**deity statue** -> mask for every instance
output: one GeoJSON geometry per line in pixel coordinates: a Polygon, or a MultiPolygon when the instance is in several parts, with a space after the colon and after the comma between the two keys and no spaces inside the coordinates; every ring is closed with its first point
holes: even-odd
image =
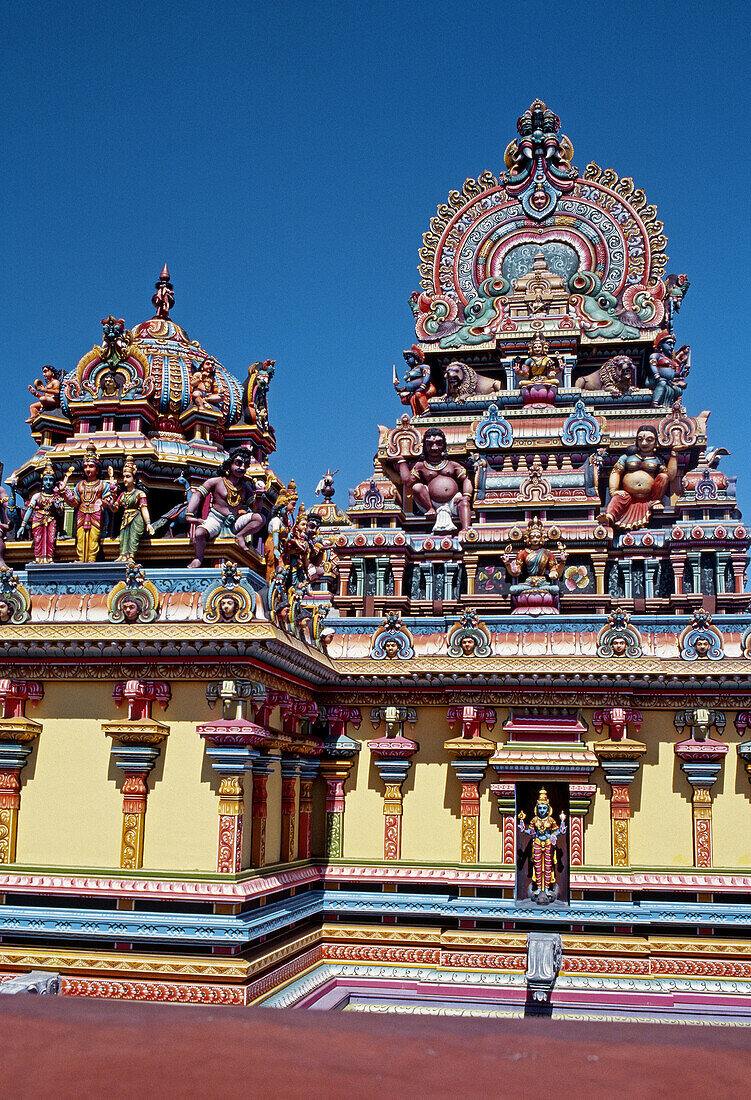
{"type": "Polygon", "coordinates": [[[35,380],[34,384],[28,386],[29,392],[38,399],[30,405],[27,423],[32,423],[35,418],[45,410],[51,410],[60,407],[60,393],[63,370],[46,364],[42,369],[43,378],[35,380]]]}
{"type": "Polygon", "coordinates": [[[117,319],[112,314],[101,320],[103,331],[103,342],[100,349],[100,357],[102,362],[116,363],[127,359],[133,340],[132,332],[126,329],[124,318],[117,319]]]}
{"type": "Polygon", "coordinates": [[[252,484],[245,476],[253,456],[247,448],[241,447],[232,451],[220,468],[218,475],[205,481],[201,486],[192,489],[185,518],[192,528],[192,539],[195,555],[188,568],[197,568],[202,565],[207,543],[221,535],[234,534],[238,546],[243,550],[247,548],[246,538],[264,527],[264,517],[258,512],[266,485],[262,480],[252,484]],[[210,497],[211,502],[207,515],[202,518],[197,512],[210,497]]]}
{"type": "Polygon", "coordinates": [[[527,358],[518,358],[514,362],[524,403],[553,403],[556,394],[563,365],[557,356],[548,354],[549,345],[539,333],[530,341],[527,358]]]}
{"type": "Polygon", "coordinates": [[[298,499],[296,485],[292,479],[285,489],[281,490],[272,511],[272,515],[268,525],[267,536],[264,543],[264,554],[266,566],[266,580],[269,584],[274,576],[284,566],[284,556],[287,540],[294,524],[294,510],[298,499]]]}
{"type": "Polygon", "coordinates": [[[152,303],[155,308],[155,317],[162,319],[169,319],[169,311],[174,305],[175,297],[174,299],[173,285],[170,280],[170,275],[167,264],[165,263],[158,281],[155,285],[155,293],[152,297],[152,303]]]}
{"type": "Polygon", "coordinates": [[[268,359],[261,362],[255,362],[248,367],[248,375],[243,387],[243,419],[245,423],[255,423],[261,431],[269,431],[268,398],[268,391],[275,372],[275,360],[268,359]]]}
{"type": "Polygon", "coordinates": [[[566,832],[565,814],[561,812],[558,826],[555,822],[545,788],[539,792],[535,808],[535,814],[530,820],[529,825],[525,825],[526,815],[521,811],[518,816],[518,827],[521,833],[532,836],[532,860],[533,868],[531,892],[532,901],[540,905],[548,904],[555,899],[558,892],[555,875],[557,868],[557,851],[556,838],[566,832]]]}
{"type": "Polygon", "coordinates": [[[636,444],[618,458],[610,474],[609,485],[611,498],[604,512],[598,516],[599,521],[610,526],[628,530],[644,526],[648,522],[651,512],[662,508],[662,500],[671,482],[677,475],[678,466],[675,447],[671,451],[667,466],[657,454],[658,438],[655,428],[650,425],[644,425],[637,431],[636,444]]]}
{"type": "Polygon", "coordinates": [[[648,383],[653,390],[653,404],[659,406],[670,406],[680,399],[686,384],[686,379],[690,369],[690,347],[686,345],[675,351],[676,339],[672,332],[662,331],[654,338],[654,349],[649,359],[649,372],[648,383]]]}
{"type": "Polygon", "coordinates": [[[61,495],[66,502],[76,509],[76,549],[78,561],[88,563],[96,561],[100,543],[103,512],[105,507],[112,508],[117,489],[112,466],[108,467],[108,482],[101,480],[99,474],[99,461],[96,448],[93,442],[88,444],[83,462],[83,479],[71,489],[67,484],[67,479],[74,471],[74,467],[70,466],[60,488],[61,495]]]}
{"type": "Polygon", "coordinates": [[[558,614],[560,589],[557,583],[568,553],[562,542],[558,541],[555,549],[545,549],[544,544],[547,538],[553,538],[557,532],[557,528],[552,528],[546,533],[538,517],[534,517],[529,522],[523,536],[525,547],[515,552],[509,543],[501,557],[512,577],[522,578],[509,589],[514,607],[513,614],[558,614]]]}
{"type": "Polygon", "coordinates": [[[424,510],[427,518],[435,518],[433,532],[452,532],[457,529],[453,518],[458,518],[460,526],[459,535],[465,534],[471,524],[471,500],[473,489],[472,479],[462,464],[448,458],[446,436],[440,428],[430,428],[424,433],[422,456],[411,469],[404,458],[399,458],[395,464],[404,487],[412,490],[413,497],[424,510]]]}
{"type": "Polygon", "coordinates": [[[429,411],[429,397],[436,395],[436,389],[430,380],[430,368],[425,362],[424,354],[417,344],[403,354],[407,367],[403,383],[399,382],[395,364],[393,368],[393,383],[403,405],[409,405],[413,416],[423,415],[429,411]]]}
{"type": "Polygon", "coordinates": [[[62,491],[67,487],[68,474],[58,485],[52,463],[48,460],[43,470],[40,490],[30,497],[20,526],[17,533],[18,539],[24,539],[30,529],[35,560],[39,564],[48,564],[54,561],[58,524],[58,514],[62,511],[63,501],[62,491]]]}
{"type": "Polygon", "coordinates": [[[147,503],[146,492],[136,484],[137,470],[132,456],[128,455],[123,466],[123,490],[113,503],[112,510],[117,511],[122,509],[123,513],[119,537],[120,551],[118,561],[133,562],[145,530],[150,536],[154,534],[147,503]]]}
{"type": "Polygon", "coordinates": [[[191,401],[200,410],[222,407],[222,397],[221,390],[216,379],[216,365],[212,360],[206,359],[202,365],[191,374],[191,401]]]}

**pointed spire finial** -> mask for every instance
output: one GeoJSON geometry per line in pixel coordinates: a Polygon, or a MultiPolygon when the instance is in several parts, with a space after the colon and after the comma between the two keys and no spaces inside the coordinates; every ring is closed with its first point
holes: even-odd
{"type": "Polygon", "coordinates": [[[152,302],[155,308],[157,318],[165,319],[169,319],[169,311],[174,305],[174,293],[167,264],[165,263],[158,281],[155,285],[156,291],[152,298],[152,302]]]}

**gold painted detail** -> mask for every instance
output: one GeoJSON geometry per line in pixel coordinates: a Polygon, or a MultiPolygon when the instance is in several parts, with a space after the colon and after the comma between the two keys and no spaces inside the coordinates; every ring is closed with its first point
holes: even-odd
{"type": "Polygon", "coordinates": [[[627,867],[629,864],[629,822],[628,818],[614,818],[611,820],[612,832],[612,842],[613,864],[616,867],[627,867]]]}

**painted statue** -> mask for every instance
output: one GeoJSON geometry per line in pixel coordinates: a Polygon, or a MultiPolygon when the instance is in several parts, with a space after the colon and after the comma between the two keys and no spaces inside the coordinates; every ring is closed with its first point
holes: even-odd
{"type": "Polygon", "coordinates": [[[28,386],[29,392],[38,399],[30,405],[27,423],[32,423],[34,419],[44,411],[48,411],[60,407],[60,393],[63,370],[46,364],[42,369],[43,378],[35,380],[34,384],[28,386]]]}
{"type": "Polygon", "coordinates": [[[262,529],[265,520],[258,510],[265,490],[265,482],[251,483],[245,476],[253,457],[245,446],[232,451],[220,468],[219,474],[191,491],[186,518],[192,529],[192,539],[195,555],[188,568],[199,568],[202,564],[207,544],[221,535],[234,535],[238,546],[243,550],[247,548],[246,537],[262,529]],[[202,518],[198,512],[209,499],[210,503],[207,514],[202,518]]]}
{"type": "Polygon", "coordinates": [[[267,531],[267,536],[264,543],[264,554],[266,570],[266,582],[270,583],[275,574],[284,568],[284,557],[287,540],[294,524],[294,510],[298,499],[296,485],[292,479],[285,489],[281,490],[273,508],[267,531]]]}
{"type": "Polygon", "coordinates": [[[123,490],[114,501],[112,511],[123,511],[119,536],[120,552],[117,561],[134,562],[144,531],[153,536],[154,532],[151,522],[145,491],[136,484],[137,470],[132,457],[127,455],[123,468],[123,490]]]}
{"type": "Polygon", "coordinates": [[[530,342],[527,355],[519,364],[519,377],[525,382],[547,382],[557,385],[561,369],[561,363],[557,356],[548,354],[550,345],[538,334],[530,342]]]}
{"type": "Polygon", "coordinates": [[[220,408],[222,404],[222,393],[216,378],[216,364],[207,358],[202,366],[193,371],[191,378],[191,400],[196,407],[202,411],[206,409],[220,408]]]}
{"type": "Polygon", "coordinates": [[[471,399],[480,396],[485,396],[500,392],[502,384],[497,380],[478,373],[468,364],[455,360],[447,364],[444,372],[446,391],[446,400],[462,404],[471,399]]]}
{"type": "Polygon", "coordinates": [[[48,460],[43,470],[40,490],[30,497],[17,535],[18,539],[25,539],[30,530],[35,560],[38,564],[48,564],[54,561],[58,524],[58,516],[62,510],[63,504],[62,490],[67,486],[67,474],[58,486],[53,466],[48,460]]]}
{"type": "Polygon", "coordinates": [[[76,552],[78,561],[88,563],[96,561],[99,549],[104,508],[112,508],[117,491],[113,468],[108,467],[108,481],[100,479],[98,454],[95,445],[91,443],[87,446],[83,464],[83,478],[71,489],[67,484],[67,479],[74,471],[74,467],[70,466],[60,489],[63,499],[76,510],[76,552]]]}
{"type": "Polygon", "coordinates": [[[173,285],[170,280],[170,275],[167,264],[165,263],[161,273],[159,279],[155,285],[155,293],[152,297],[152,303],[155,308],[155,317],[163,319],[169,319],[169,313],[174,304],[175,299],[173,285]]]}
{"type": "Polygon", "coordinates": [[[611,498],[604,512],[597,519],[611,527],[629,530],[645,526],[653,510],[662,508],[662,500],[678,470],[676,452],[672,448],[666,465],[657,453],[658,439],[656,429],[649,424],[639,428],[636,438],[636,444],[618,458],[610,474],[609,485],[611,498]]]}
{"type": "Polygon", "coordinates": [[[531,896],[536,903],[541,905],[548,904],[555,899],[557,892],[556,878],[557,864],[557,837],[566,833],[565,813],[559,814],[559,825],[555,822],[545,788],[541,788],[535,807],[535,813],[528,825],[524,824],[526,816],[523,811],[518,814],[518,827],[521,832],[532,837],[532,862],[533,866],[531,896]]]}
{"type": "Polygon", "coordinates": [[[470,526],[473,483],[464,465],[448,458],[446,436],[440,428],[430,428],[424,433],[422,456],[411,469],[405,459],[400,459],[395,463],[402,483],[407,489],[411,488],[413,497],[424,510],[427,518],[435,518],[433,532],[452,532],[456,530],[454,519],[458,519],[460,527],[459,534],[463,535],[470,526]]]}
{"type": "Polygon", "coordinates": [[[255,361],[248,368],[248,375],[243,388],[243,419],[245,423],[256,424],[261,431],[269,431],[268,398],[268,391],[275,372],[275,360],[255,361]]]}
{"type": "Polygon", "coordinates": [[[632,382],[636,377],[636,368],[632,359],[624,355],[617,355],[607,360],[602,366],[591,372],[576,379],[574,385],[577,389],[588,390],[604,390],[616,398],[629,394],[633,388],[632,382]]]}
{"type": "Polygon", "coordinates": [[[512,577],[519,579],[508,589],[514,606],[513,614],[558,614],[560,589],[557,583],[568,553],[560,540],[554,549],[545,549],[545,540],[557,534],[557,528],[551,528],[547,533],[537,516],[530,520],[522,536],[525,546],[516,552],[509,543],[506,547],[502,559],[512,577]]]}
{"type": "Polygon", "coordinates": [[[659,406],[670,406],[680,400],[686,385],[686,378],[690,369],[690,348],[687,344],[675,351],[676,339],[672,332],[662,331],[654,339],[654,350],[650,356],[648,382],[653,391],[653,404],[659,406]]]}
{"type": "Polygon", "coordinates": [[[410,406],[413,416],[423,415],[429,411],[429,398],[436,394],[436,389],[430,379],[430,368],[425,362],[424,354],[417,344],[403,354],[407,367],[403,383],[399,382],[395,364],[393,368],[393,383],[402,403],[410,406]]]}

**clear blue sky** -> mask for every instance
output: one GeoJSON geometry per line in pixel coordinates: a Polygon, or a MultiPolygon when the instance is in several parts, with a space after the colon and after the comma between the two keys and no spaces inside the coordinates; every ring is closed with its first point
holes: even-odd
{"type": "Polygon", "coordinates": [[[0,20],[2,51],[2,266],[0,270],[0,354],[6,427],[0,449],[7,473],[31,454],[26,387],[46,361],[69,369],[101,336],[99,319],[112,311],[132,325],[150,316],[154,280],[166,259],[175,284],[174,318],[240,378],[255,359],[278,360],[269,405],[279,444],[273,465],[283,478],[295,477],[306,501],[326,466],[339,467],[337,500],[346,506],[346,489],[370,475],[379,422],[391,424],[404,411],[392,391],[391,368],[414,337],[407,297],[418,286],[417,251],[430,218],[451,189],[487,168],[498,173],[518,115],[539,95],[559,114],[581,170],[590,159],[636,179],[665,222],[671,271],[688,273],[692,284],[676,327],[680,343],[692,343],[693,367],[686,402],[691,413],[711,407],[710,440],[733,451],[722,468],[741,474],[740,500],[751,501],[743,476],[750,435],[746,304],[751,250],[748,3],[655,3],[433,2],[144,3],[140,2],[4,4],[0,20]]]}

